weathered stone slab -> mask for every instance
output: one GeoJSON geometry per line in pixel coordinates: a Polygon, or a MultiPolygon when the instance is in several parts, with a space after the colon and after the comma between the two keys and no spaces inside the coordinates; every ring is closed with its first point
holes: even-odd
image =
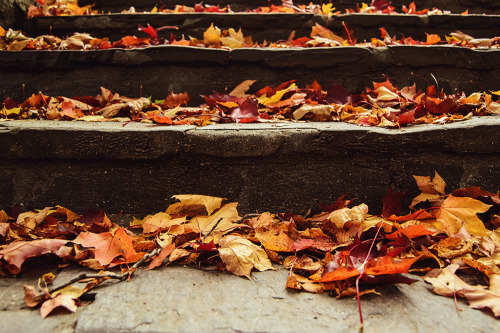
{"type": "Polygon", "coordinates": [[[303,212],[321,202],[329,202],[346,193],[369,205],[372,213],[378,213],[384,193],[391,183],[399,190],[409,191],[410,196],[419,194],[411,175],[433,175],[435,169],[447,181],[448,189],[470,186],[480,186],[494,193],[500,189],[500,175],[497,166],[500,161],[500,117],[480,117],[460,123],[442,125],[422,125],[396,130],[360,127],[343,123],[232,124],[197,128],[185,126],[169,127],[132,123],[124,127],[119,123],[92,124],[75,122],[17,121],[0,123],[0,168],[10,168],[12,193],[7,204],[20,203],[27,209],[59,204],[80,211],[100,207],[111,213],[122,211],[132,214],[144,214],[165,210],[172,195],[182,193],[194,193],[219,196],[239,202],[241,212],[266,211],[286,211],[303,212]]]}
{"type": "MultiPolygon", "coordinates": [[[[42,320],[37,310],[27,310],[23,303],[23,283],[35,285],[38,277],[51,269],[40,270],[26,274],[19,278],[4,278],[0,280],[0,319],[6,332],[34,331],[42,333],[59,332],[93,333],[98,332],[198,332],[202,331],[219,332],[290,332],[300,331],[335,332],[358,331],[359,317],[356,300],[352,298],[337,299],[324,294],[312,294],[285,289],[285,283],[288,271],[277,267],[277,271],[252,272],[252,281],[232,275],[226,272],[204,271],[188,267],[168,266],[149,271],[139,269],[128,282],[105,282],[104,286],[95,290],[96,297],[93,303],[84,302],[73,315],[62,311],[42,320]]],[[[392,329],[402,332],[424,332],[437,330],[444,333],[461,332],[471,333],[498,331],[499,322],[486,313],[468,308],[466,304],[459,300],[460,313],[456,309],[453,299],[437,296],[430,291],[430,286],[421,281],[411,285],[392,286],[381,290],[381,295],[370,295],[360,298],[365,322],[365,331],[376,332],[392,329]]],[[[54,283],[58,285],[81,273],[83,268],[64,268],[58,275],[54,283]]]]}

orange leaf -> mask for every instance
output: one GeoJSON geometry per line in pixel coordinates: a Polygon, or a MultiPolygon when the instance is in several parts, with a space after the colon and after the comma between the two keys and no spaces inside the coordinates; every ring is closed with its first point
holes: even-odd
{"type": "Polygon", "coordinates": [[[408,273],[409,267],[421,257],[417,257],[409,259],[400,259],[388,256],[381,257],[375,258],[367,262],[365,266],[364,273],[370,275],[376,275],[395,274],[408,273]]]}
{"type": "Polygon", "coordinates": [[[427,34],[426,32],[427,38],[425,45],[434,45],[440,42],[441,40],[440,36],[435,34],[427,34]]]}
{"type": "Polygon", "coordinates": [[[175,248],[175,246],[174,244],[170,244],[164,248],[163,249],[151,262],[148,268],[148,270],[150,270],[156,267],[161,265],[163,262],[163,260],[169,256],[175,248]]]}
{"type": "Polygon", "coordinates": [[[346,267],[342,266],[330,272],[325,273],[322,277],[322,278],[314,282],[329,282],[343,280],[360,275],[360,273],[356,268],[352,267],[346,267]]]}
{"type": "Polygon", "coordinates": [[[136,255],[136,251],[134,250],[132,240],[123,227],[116,230],[114,234],[108,232],[97,234],[89,232],[81,233],[73,242],[81,245],[85,247],[95,247],[95,259],[102,265],[107,265],[111,263],[113,259],[121,255],[127,260],[134,257],[136,255]]]}
{"type": "Polygon", "coordinates": [[[420,225],[411,225],[402,229],[400,229],[393,233],[389,234],[384,237],[387,239],[395,239],[399,237],[404,234],[406,236],[411,239],[414,238],[427,235],[431,235],[435,233],[432,231],[427,230],[424,225],[418,224],[420,225]]]}

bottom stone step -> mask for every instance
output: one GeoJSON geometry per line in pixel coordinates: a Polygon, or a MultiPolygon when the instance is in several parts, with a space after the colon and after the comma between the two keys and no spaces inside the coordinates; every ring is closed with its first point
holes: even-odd
{"type": "Polygon", "coordinates": [[[420,125],[397,130],[360,127],[343,123],[233,124],[202,127],[187,126],[165,127],[149,124],[131,123],[125,126],[120,123],[85,123],[42,121],[0,121],[0,207],[7,207],[17,203],[28,209],[60,204],[76,211],[103,208],[110,213],[146,214],[166,209],[172,194],[191,193],[218,196],[240,203],[239,210],[242,214],[261,210],[303,212],[321,202],[330,203],[343,194],[370,205],[370,212],[376,213],[381,207],[380,199],[391,184],[397,191],[409,191],[408,199],[419,193],[411,175],[433,175],[436,170],[447,182],[449,191],[458,187],[479,186],[494,193],[500,189],[500,117],[475,117],[464,122],[441,125],[420,125]]]}

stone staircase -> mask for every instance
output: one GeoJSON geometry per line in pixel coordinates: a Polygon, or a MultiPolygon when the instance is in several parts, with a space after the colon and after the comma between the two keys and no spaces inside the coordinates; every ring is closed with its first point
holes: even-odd
{"type": "MultiPolygon", "coordinates": [[[[327,203],[346,193],[376,210],[381,206],[380,199],[391,184],[399,191],[416,192],[411,175],[432,175],[435,170],[448,182],[449,188],[479,186],[496,193],[500,188],[500,117],[479,117],[462,123],[415,126],[397,130],[359,127],[342,123],[231,124],[204,127],[182,126],[164,127],[150,124],[88,123],[37,121],[0,121],[0,207],[18,203],[29,209],[60,204],[76,210],[103,208],[110,212],[142,214],[164,210],[172,194],[193,193],[221,196],[240,202],[241,212],[270,210],[302,212],[321,202],[327,203]]],[[[297,49],[217,49],[171,46],[166,45],[139,49],[115,49],[91,51],[0,51],[0,97],[22,98],[24,84],[26,94],[41,92],[53,96],[96,95],[100,86],[130,97],[149,96],[162,99],[171,92],[188,91],[194,104],[201,102],[199,95],[232,88],[247,78],[257,80],[252,90],[293,79],[303,86],[317,80],[320,84],[341,83],[351,92],[362,90],[372,82],[385,80],[385,75],[399,86],[413,84],[425,89],[433,75],[443,90],[472,92],[499,89],[500,50],[437,46],[340,47],[297,49]]],[[[161,31],[164,37],[171,33],[200,37],[212,23],[220,28],[239,28],[256,40],[286,39],[293,29],[298,36],[307,36],[314,24],[319,23],[341,34],[345,24],[352,28],[359,41],[380,36],[380,26],[392,33],[423,39],[426,33],[445,35],[458,29],[477,38],[500,36],[499,7],[496,1],[478,0],[442,1],[423,0],[415,2],[419,8],[436,6],[453,14],[424,16],[410,15],[346,14],[329,17],[313,14],[193,13],[179,14],[107,14],[88,16],[37,17],[25,21],[24,30],[31,36],[50,33],[63,36],[76,31],[99,37],[121,38],[125,35],[140,35],[137,25],[178,26],[178,31],[161,31]],[[459,15],[468,7],[471,12],[489,15],[459,15]]],[[[153,0],[117,1],[92,1],[97,9],[119,11],[133,6],[138,10],[149,10],[156,4],[153,0]]],[[[270,1],[205,1],[206,4],[229,4],[233,10],[269,5],[270,1]]],[[[333,2],[340,9],[356,5],[354,0],[333,2]]],[[[409,1],[393,1],[394,6],[408,5],[409,1]]],[[[169,0],[164,5],[175,5],[169,0]]]]}

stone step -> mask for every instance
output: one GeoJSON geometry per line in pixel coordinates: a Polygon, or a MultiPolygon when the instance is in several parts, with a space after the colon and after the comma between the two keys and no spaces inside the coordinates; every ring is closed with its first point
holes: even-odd
{"type": "Polygon", "coordinates": [[[382,206],[380,200],[391,183],[397,191],[409,191],[408,200],[419,193],[411,175],[433,175],[436,170],[448,183],[447,192],[459,187],[478,186],[496,193],[500,188],[500,117],[475,117],[470,120],[442,125],[420,125],[397,130],[361,127],[344,123],[232,124],[198,127],[181,125],[169,127],[137,123],[91,123],[55,121],[0,121],[0,206],[5,208],[17,202],[25,208],[41,208],[45,206],[59,204],[81,212],[87,209],[103,208],[110,213],[144,214],[164,210],[173,194],[192,193],[220,196],[240,203],[239,211],[243,213],[271,210],[275,212],[303,212],[321,202],[330,203],[343,194],[368,204],[373,214],[382,206]]]}
{"type": "MultiPolygon", "coordinates": [[[[392,0],[390,4],[400,10],[403,5],[407,6],[413,1],[416,5],[418,10],[437,8],[450,11],[454,13],[461,13],[467,10],[471,13],[488,13],[492,14],[500,12],[500,3],[495,0],[392,0]]],[[[155,6],[169,8],[173,8],[178,4],[182,4],[188,6],[193,6],[202,1],[198,0],[185,0],[181,1],[177,0],[116,0],[112,1],[106,0],[79,0],[80,6],[95,4],[94,8],[107,12],[118,12],[129,9],[132,5],[138,11],[149,11],[155,6]]],[[[279,0],[206,0],[202,3],[210,5],[230,6],[233,11],[243,11],[247,9],[252,9],[263,6],[270,6],[270,4],[279,5],[283,2],[279,0]]],[[[314,3],[324,3],[333,2],[334,6],[337,10],[343,11],[347,8],[351,9],[363,3],[370,3],[370,0],[351,0],[317,1],[303,0],[296,0],[292,2],[296,5],[314,3]]]]}
{"type": "Polygon", "coordinates": [[[345,30],[344,23],[353,30],[353,34],[358,41],[369,40],[373,37],[380,38],[380,28],[384,28],[392,35],[411,37],[420,40],[425,40],[427,33],[437,34],[442,37],[458,30],[477,38],[488,38],[500,36],[500,16],[492,15],[461,15],[457,14],[439,15],[409,15],[345,14],[328,17],[323,15],[273,13],[267,14],[245,13],[184,13],[182,14],[111,14],[80,16],[37,17],[26,20],[24,29],[28,35],[33,36],[44,34],[53,34],[57,36],[67,36],[76,32],[88,33],[95,37],[107,37],[113,40],[119,39],[127,35],[148,36],[137,30],[139,25],[145,26],[149,24],[156,28],[164,26],[177,26],[178,30],[167,29],[159,31],[159,36],[168,38],[172,32],[178,36],[184,35],[202,38],[204,32],[212,23],[222,29],[232,28],[237,29],[241,28],[245,35],[252,35],[255,41],[287,39],[292,31],[296,31],[296,37],[309,36],[311,32],[311,28],[316,23],[327,27],[336,33],[343,34],[345,30]]]}
{"type": "Polygon", "coordinates": [[[487,90],[499,90],[498,79],[500,72],[500,49],[474,49],[452,46],[394,46],[375,48],[352,47],[287,49],[255,48],[229,50],[178,46],[159,46],[140,49],[116,49],[85,51],[0,51],[0,97],[23,100],[23,93],[28,96],[39,91],[54,96],[96,95],[102,86],[129,97],[151,96],[162,100],[172,91],[177,93],[187,91],[195,104],[203,101],[199,95],[234,88],[244,80],[251,79],[258,80],[251,89],[258,89],[268,85],[276,85],[289,80],[297,80],[297,84],[304,86],[316,80],[324,86],[333,83],[343,84],[349,92],[360,92],[374,81],[385,81],[386,76],[400,87],[416,83],[421,89],[435,83],[431,73],[437,80],[438,88],[447,92],[464,91],[468,93],[487,90]]]}

